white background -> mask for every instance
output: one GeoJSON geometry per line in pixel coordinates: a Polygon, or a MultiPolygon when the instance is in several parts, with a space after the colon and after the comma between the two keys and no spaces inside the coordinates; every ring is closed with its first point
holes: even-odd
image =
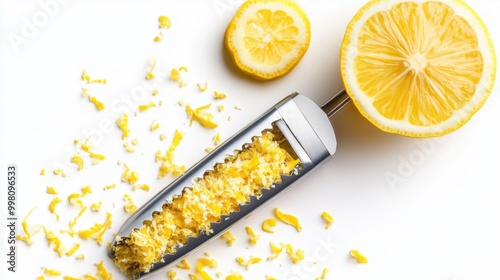
{"type": "MultiPolygon", "coordinates": [[[[102,200],[104,209],[98,213],[87,211],[75,227],[81,229],[104,221],[106,210],[113,214],[113,226],[105,235],[106,243],[128,215],[123,210],[123,193],[129,193],[139,205],[172,180],[172,176],[156,180],[158,164],[154,160],[155,151],[167,149],[176,128],[186,134],[176,153],[175,162],[189,166],[204,156],[216,132],[226,139],[269,107],[295,90],[321,104],[343,87],[339,72],[339,48],[347,22],[366,1],[299,1],[311,19],[312,36],[310,47],[298,66],[285,77],[269,82],[258,82],[242,75],[235,70],[223,49],[223,32],[241,1],[225,0],[193,1],[4,1],[0,1],[0,129],[1,241],[1,279],[33,279],[42,273],[41,267],[57,268],[65,275],[77,276],[95,272],[94,264],[102,260],[116,279],[125,279],[106,255],[105,244],[99,247],[94,240],[72,239],[59,232],[79,210],[65,199],[88,183],[94,191],[83,200],[86,205],[102,200]],[[33,237],[34,246],[18,243],[16,275],[7,271],[6,257],[6,168],[9,163],[18,167],[18,216],[20,220],[35,207],[28,221],[31,232],[43,225],[60,235],[67,248],[77,241],[82,245],[75,255],[85,253],[86,260],[75,260],[75,256],[60,258],[49,248],[42,231],[33,237]],[[74,139],[84,140],[89,134],[94,138],[95,151],[105,155],[107,159],[95,167],[88,163],[82,172],[67,161],[75,152],[74,139]],[[176,103],[180,98],[196,106],[211,103],[219,128],[209,131],[195,123],[190,127],[184,109],[176,103]],[[135,154],[126,153],[115,121],[123,110],[130,110],[131,139],[138,138],[139,146],[135,154]],[[132,191],[130,185],[120,182],[123,167],[116,164],[120,159],[142,175],[139,182],[150,184],[151,191],[132,191]],[[47,185],[54,185],[63,201],[55,208],[62,217],[58,223],[47,206],[54,196],[46,194],[47,185]],[[181,89],[167,77],[171,69],[185,65],[189,68],[184,76],[187,86],[181,89]],[[158,33],[158,15],[170,16],[173,28],[166,31],[163,42],[154,43],[153,39],[158,33]],[[107,109],[99,112],[80,94],[83,86],[104,103],[107,109]],[[79,79],[83,68],[92,78],[107,78],[107,85],[86,85],[79,79]],[[156,82],[145,81],[151,55],[158,59],[156,82]],[[138,105],[163,100],[163,105],[134,115],[138,105]],[[214,89],[227,93],[228,99],[214,101],[211,96],[214,89]],[[56,177],[50,172],[57,167],[66,168],[68,178],[56,177]],[[150,132],[149,126],[155,118],[160,124],[160,131],[150,132]],[[196,85],[208,81],[208,92],[200,93],[196,85]],[[103,185],[117,183],[117,189],[102,191],[103,185]],[[220,114],[214,108],[221,103],[226,106],[220,114]],[[160,89],[157,96],[150,95],[153,87],[160,89]],[[38,175],[42,167],[47,170],[45,177],[38,175]],[[165,133],[167,140],[159,141],[160,133],[165,133]],[[39,3],[53,3],[48,9],[39,3]]],[[[325,267],[330,270],[327,279],[372,279],[484,280],[500,279],[500,210],[499,147],[500,101],[497,85],[483,108],[463,128],[443,138],[418,140],[382,132],[366,121],[351,104],[332,120],[337,135],[338,151],[330,161],[270,204],[231,230],[238,239],[232,248],[218,238],[188,258],[192,266],[206,251],[220,263],[216,270],[208,269],[209,273],[221,272],[224,277],[232,271],[239,271],[248,279],[264,279],[266,274],[283,279],[315,279],[325,267]],[[264,261],[245,270],[234,261],[237,256],[270,256],[269,241],[289,243],[305,250],[306,260],[294,266],[284,253],[275,261],[264,261]],[[264,233],[260,228],[261,222],[272,215],[274,206],[298,216],[304,229],[299,233],[289,226],[278,224],[275,234],[264,233]],[[257,245],[248,245],[244,226],[251,226],[261,237],[257,245]],[[357,249],[368,257],[369,264],[357,264],[349,255],[350,249],[357,249]],[[322,211],[331,212],[336,223],[326,231],[320,216],[322,211]]],[[[469,1],[488,27],[498,54],[500,27],[500,1],[469,1]]],[[[166,279],[166,273],[161,273],[153,279],[166,279]]],[[[187,280],[187,272],[178,270],[180,276],[187,280]]]]}

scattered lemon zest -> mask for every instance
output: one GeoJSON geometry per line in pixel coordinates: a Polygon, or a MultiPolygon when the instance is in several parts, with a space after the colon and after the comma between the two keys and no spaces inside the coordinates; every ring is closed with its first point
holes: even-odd
{"type": "Polygon", "coordinates": [[[138,110],[141,111],[146,111],[151,108],[156,107],[156,104],[153,102],[151,101],[147,104],[143,104],[138,106],[138,110]]]}
{"type": "Polygon", "coordinates": [[[184,106],[185,104],[185,100],[181,99],[178,101],[178,103],[180,106],[184,106]]]}
{"type": "Polygon", "coordinates": [[[91,210],[94,212],[100,212],[102,207],[103,202],[102,204],[102,202],[98,202],[96,203],[92,203],[91,206],[91,210]]]}
{"type": "Polygon", "coordinates": [[[213,94],[214,99],[224,99],[228,96],[226,94],[222,92],[214,91],[214,96],[213,94]]]}
{"type": "Polygon", "coordinates": [[[160,151],[156,151],[156,162],[161,162],[159,169],[158,178],[164,178],[167,174],[172,173],[177,177],[185,171],[185,165],[180,166],[174,163],[174,152],[177,147],[183,139],[184,133],[178,130],[176,130],[172,141],[168,149],[164,154],[160,151]]]}
{"type": "Polygon", "coordinates": [[[261,235],[256,234],[250,226],[247,226],[246,229],[246,231],[249,236],[249,244],[255,245],[255,243],[256,245],[258,240],[260,236],[261,235]]]}
{"type": "Polygon", "coordinates": [[[78,260],[85,260],[85,254],[80,254],[76,256],[75,259],[78,260]]]}
{"type": "Polygon", "coordinates": [[[245,260],[245,258],[240,256],[241,257],[237,257],[236,260],[240,265],[244,267],[248,270],[250,267],[251,266],[258,263],[262,261],[263,260],[259,257],[254,256],[250,256],[248,260],[245,260]]]}
{"type": "Polygon", "coordinates": [[[124,145],[125,150],[130,153],[134,153],[135,152],[135,148],[131,146],[128,142],[124,142],[123,147],[124,145]]]}
{"type": "Polygon", "coordinates": [[[188,70],[189,69],[185,66],[182,66],[178,68],[174,68],[171,70],[170,79],[179,83],[179,87],[181,88],[185,86],[186,84],[180,74],[181,71],[187,72],[188,70]]]}
{"type": "Polygon", "coordinates": [[[87,209],[87,206],[82,206],[82,207],[77,215],[71,221],[70,219],[69,226],[69,230],[70,231],[66,232],[72,236],[74,235],[74,227],[76,224],[78,220],[83,214],[87,209]]]}
{"type": "Polygon", "coordinates": [[[224,105],[218,105],[217,108],[218,112],[222,112],[224,109],[225,108],[224,105]]]}
{"type": "Polygon", "coordinates": [[[295,264],[296,264],[300,261],[304,260],[304,250],[300,249],[294,250],[291,244],[286,244],[286,251],[289,256],[291,261],[295,264]]]}
{"type": "Polygon", "coordinates": [[[42,176],[46,175],[45,174],[45,168],[42,168],[39,174],[42,176]]]}
{"type": "Polygon", "coordinates": [[[145,184],[136,184],[138,185],[134,185],[132,188],[133,191],[134,189],[134,191],[138,189],[145,191],[149,191],[151,187],[149,185],[145,184]]]}
{"type": "Polygon", "coordinates": [[[112,184],[107,185],[102,189],[107,190],[111,189],[116,188],[116,184],[114,183],[112,184]]]}
{"type": "Polygon", "coordinates": [[[107,82],[107,80],[105,79],[90,79],[92,78],[88,75],[86,70],[84,68],[82,71],[81,79],[86,82],[90,84],[91,83],[97,83],[106,84],[107,82]]]}
{"type": "Polygon", "coordinates": [[[205,147],[205,152],[209,153],[212,152],[215,148],[211,146],[206,148],[205,147]]]}
{"type": "Polygon", "coordinates": [[[105,159],[105,156],[101,154],[94,153],[92,150],[93,150],[93,146],[92,145],[89,141],[91,137],[90,135],[89,137],[87,137],[85,141],[81,142],[82,141],[75,140],[75,144],[80,144],[80,148],[85,152],[89,154],[89,155],[92,159],[103,160],[105,159]]]}
{"type": "Polygon", "coordinates": [[[262,230],[269,233],[274,233],[273,228],[276,226],[277,220],[273,218],[268,218],[270,219],[266,219],[262,224],[262,230]]]}
{"type": "Polygon", "coordinates": [[[104,108],[105,110],[105,105],[94,96],[88,96],[88,100],[95,105],[96,109],[99,111],[103,110],[104,108]]]}
{"type": "Polygon", "coordinates": [[[47,186],[47,188],[46,192],[49,194],[57,195],[58,193],[56,189],[52,186],[47,186]]]}
{"type": "Polygon", "coordinates": [[[315,280],[325,280],[328,272],[330,271],[326,268],[325,267],[322,271],[322,272],[321,276],[316,278],[315,280]]]}
{"type": "Polygon", "coordinates": [[[271,277],[273,276],[266,275],[265,278],[266,276],[266,280],[279,280],[275,277],[271,277]]]}
{"type": "Polygon", "coordinates": [[[49,207],[49,211],[56,216],[56,220],[59,221],[59,217],[58,213],[55,212],[55,208],[57,204],[59,204],[62,200],[61,198],[57,197],[56,197],[50,202],[49,207]]]}
{"type": "Polygon", "coordinates": [[[68,202],[74,205],[79,205],[77,206],[83,207],[83,203],[81,199],[82,198],[86,196],[87,194],[92,193],[92,191],[89,184],[81,188],[81,193],[73,193],[68,196],[68,202]]]}
{"type": "Polygon", "coordinates": [[[224,279],[227,280],[242,280],[244,279],[242,275],[238,273],[234,273],[229,275],[224,279]]]}
{"type": "Polygon", "coordinates": [[[43,267],[43,270],[44,274],[48,275],[49,276],[61,276],[62,274],[60,270],[53,269],[55,268],[50,269],[46,267],[43,267]]]}
{"type": "Polygon", "coordinates": [[[63,176],[61,177],[66,177],[66,176],[65,172],[61,169],[54,169],[53,172],[53,174],[57,176],[58,175],[63,176]]]}
{"type": "Polygon", "coordinates": [[[159,33],[160,34],[154,37],[154,42],[158,42],[162,41],[164,36],[163,34],[164,33],[160,31],[159,33]]]}
{"type": "Polygon", "coordinates": [[[150,126],[150,130],[153,131],[157,130],[160,126],[160,124],[157,120],[153,120],[150,126]]]}
{"type": "Polygon", "coordinates": [[[192,268],[191,267],[189,264],[186,259],[182,259],[180,263],[176,264],[176,267],[180,269],[188,270],[192,268]]]}
{"type": "Polygon", "coordinates": [[[78,155],[76,154],[71,158],[71,162],[76,164],[78,166],[78,170],[82,170],[84,167],[84,163],[83,159],[78,155]]]}
{"type": "Polygon", "coordinates": [[[168,276],[170,280],[175,280],[176,276],[177,276],[177,272],[174,270],[172,269],[168,271],[167,274],[167,278],[168,276]]]}
{"type": "Polygon", "coordinates": [[[225,239],[228,246],[232,246],[233,245],[235,240],[236,240],[235,236],[229,231],[227,231],[221,235],[222,236],[220,237],[225,239]]]}
{"type": "Polygon", "coordinates": [[[275,214],[277,218],[281,221],[294,227],[295,227],[297,231],[301,231],[302,229],[302,228],[299,223],[298,218],[292,215],[283,213],[282,211],[277,208],[275,208],[275,214]]]}
{"type": "Polygon", "coordinates": [[[68,256],[72,256],[80,247],[80,244],[79,243],[75,243],[71,249],[66,252],[67,257],[68,256]]]}
{"type": "Polygon", "coordinates": [[[108,272],[104,266],[103,261],[98,262],[100,263],[93,264],[97,267],[97,271],[96,275],[102,279],[105,280],[113,280],[112,273],[108,272]]]}
{"type": "Polygon", "coordinates": [[[167,28],[167,29],[171,28],[171,21],[169,17],[162,15],[160,15],[158,20],[159,22],[159,28],[167,28]]]}
{"type": "MultiPolygon", "coordinates": [[[[154,74],[156,63],[157,61],[155,57],[151,57],[151,63],[150,61],[151,67],[146,76],[146,79],[149,80],[153,79],[157,76],[154,74]]],[[[154,93],[153,95],[155,95],[154,93]]]]}
{"type": "Polygon", "coordinates": [[[218,265],[215,259],[204,258],[200,258],[197,263],[196,267],[196,271],[197,273],[201,273],[204,268],[208,266],[209,267],[213,268],[217,268],[218,265]]]}
{"type": "Polygon", "coordinates": [[[68,275],[64,275],[63,278],[63,280],[82,280],[82,278],[70,276],[68,275]]]}
{"type": "Polygon", "coordinates": [[[132,198],[129,194],[124,194],[123,199],[126,203],[124,205],[124,210],[129,213],[134,213],[137,209],[138,208],[135,204],[132,198]]]}
{"type": "Polygon", "coordinates": [[[367,258],[363,255],[357,250],[350,250],[350,255],[354,258],[355,258],[358,263],[362,263],[364,264],[368,263],[368,262],[367,258]]]}
{"type": "Polygon", "coordinates": [[[45,277],[42,275],[41,275],[37,277],[36,280],[45,280],[45,277]]]}
{"type": "Polygon", "coordinates": [[[334,220],[332,216],[328,213],[326,212],[322,212],[321,217],[323,218],[326,223],[325,229],[327,229],[333,224],[334,220]]]}
{"type": "Polygon", "coordinates": [[[208,86],[208,82],[203,83],[205,84],[199,83],[197,85],[200,92],[205,92],[207,90],[208,86]]]}
{"type": "Polygon", "coordinates": [[[103,236],[106,231],[111,227],[112,221],[111,219],[112,215],[111,213],[107,212],[106,218],[104,222],[100,224],[101,223],[96,223],[91,227],[85,230],[81,230],[77,232],[80,238],[85,239],[93,238],[94,239],[101,245],[103,241],[103,236]]]}
{"type": "Polygon", "coordinates": [[[191,126],[194,120],[198,121],[203,127],[210,128],[214,128],[219,127],[217,123],[213,121],[214,116],[210,113],[205,111],[210,108],[211,104],[204,105],[194,109],[189,105],[191,104],[187,104],[186,107],[186,112],[190,120],[190,124],[191,126]]]}
{"type": "Polygon", "coordinates": [[[31,246],[34,242],[31,239],[32,236],[36,234],[39,230],[40,229],[36,230],[32,235],[29,231],[28,228],[27,220],[28,218],[32,213],[35,209],[35,207],[33,207],[23,219],[22,224],[23,231],[25,235],[25,236],[18,235],[17,234],[16,239],[22,241],[31,246]]]}
{"type": "Polygon", "coordinates": [[[165,140],[167,138],[165,134],[163,133],[161,133],[159,137],[161,141],[165,140]]]}
{"type": "Polygon", "coordinates": [[[122,174],[121,177],[121,181],[125,182],[131,185],[135,184],[138,180],[140,176],[138,172],[137,171],[133,171],[129,168],[127,164],[123,163],[120,164],[124,165],[125,169],[122,174]]]}
{"type": "Polygon", "coordinates": [[[59,254],[59,257],[62,257],[67,251],[67,250],[62,243],[62,242],[59,237],[56,236],[54,232],[47,230],[43,225],[42,228],[44,230],[45,236],[49,244],[49,248],[50,247],[54,244],[53,251],[59,254]]]}
{"type": "Polygon", "coordinates": [[[273,254],[266,259],[271,260],[276,259],[282,251],[284,246],[280,243],[278,244],[271,242],[270,243],[270,249],[273,254]]]}
{"type": "Polygon", "coordinates": [[[234,109],[237,110],[242,110],[241,107],[240,107],[237,105],[235,105],[234,109]]]}
{"type": "Polygon", "coordinates": [[[219,145],[221,141],[221,139],[220,132],[216,132],[218,133],[214,136],[213,141],[214,145],[219,145]]]}
{"type": "Polygon", "coordinates": [[[127,138],[130,132],[130,130],[128,127],[128,115],[125,113],[124,113],[117,119],[116,123],[119,128],[122,132],[122,137],[120,138],[124,139],[127,138]]]}

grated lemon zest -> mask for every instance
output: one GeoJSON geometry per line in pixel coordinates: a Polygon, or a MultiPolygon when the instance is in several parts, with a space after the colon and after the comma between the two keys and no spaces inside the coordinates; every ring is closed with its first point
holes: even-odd
{"type": "Polygon", "coordinates": [[[71,158],[71,162],[76,164],[78,166],[78,170],[82,170],[84,167],[84,163],[83,159],[78,155],[76,154],[71,158]]]}
{"type": "Polygon", "coordinates": [[[176,267],[180,269],[189,270],[191,267],[187,261],[186,259],[182,259],[180,263],[176,264],[176,267]]]}
{"type": "Polygon", "coordinates": [[[266,280],[279,280],[277,278],[267,275],[266,276],[266,280]]]}
{"type": "Polygon", "coordinates": [[[107,212],[106,218],[104,222],[100,224],[101,223],[96,223],[91,227],[89,229],[77,231],[80,238],[85,239],[93,238],[97,241],[99,245],[101,245],[103,241],[103,237],[104,233],[111,227],[112,220],[111,222],[112,213],[107,212]]]}
{"type": "Polygon", "coordinates": [[[226,94],[222,92],[214,91],[214,96],[213,94],[214,99],[224,99],[228,96],[226,94]]]}
{"type": "Polygon", "coordinates": [[[18,235],[17,234],[16,239],[24,242],[29,245],[31,245],[34,243],[31,239],[32,236],[38,232],[38,230],[31,234],[28,229],[27,219],[32,213],[35,209],[35,207],[33,207],[23,219],[22,224],[23,231],[25,235],[25,236],[18,235]]]}
{"type": "Polygon", "coordinates": [[[358,263],[362,263],[364,264],[368,263],[368,261],[366,257],[357,250],[350,250],[350,255],[354,258],[355,258],[358,263]]]}
{"type": "Polygon", "coordinates": [[[155,57],[151,57],[151,67],[147,74],[146,75],[146,79],[149,80],[153,79],[157,76],[154,74],[156,63],[157,62],[155,57]]]}
{"type": "MultiPolygon", "coordinates": [[[[185,245],[188,238],[198,236],[199,232],[212,233],[211,224],[220,221],[221,216],[230,214],[239,210],[240,206],[248,203],[252,196],[259,197],[262,189],[274,188],[274,184],[281,181],[281,176],[292,173],[294,169],[287,163],[295,160],[273,139],[274,135],[268,131],[264,131],[261,136],[253,138],[251,142],[233,156],[228,156],[223,163],[217,164],[199,180],[194,180],[191,186],[184,188],[182,195],[172,197],[163,207],[161,211],[155,213],[150,220],[146,220],[141,228],[134,230],[129,236],[113,247],[115,264],[123,271],[129,274],[148,272],[153,263],[160,261],[165,254],[175,254],[177,246],[185,245]]],[[[250,260],[250,264],[258,260],[250,260]]]]}
{"type": "Polygon", "coordinates": [[[270,243],[270,249],[273,254],[266,259],[271,260],[276,259],[282,251],[284,246],[280,243],[278,244],[271,242],[270,243]]]}
{"type": "Polygon", "coordinates": [[[42,275],[41,275],[37,277],[36,280],[45,280],[45,277],[42,275]]]}
{"type": "Polygon", "coordinates": [[[333,224],[334,220],[332,216],[328,213],[326,212],[322,212],[321,217],[323,218],[326,223],[325,229],[327,229],[333,224]]]}
{"type": "Polygon", "coordinates": [[[98,203],[92,203],[91,205],[91,209],[93,212],[97,212],[101,211],[102,205],[104,203],[100,202],[96,202],[98,203]]]}
{"type": "Polygon", "coordinates": [[[124,139],[127,138],[130,132],[130,130],[128,127],[128,115],[125,113],[124,113],[117,119],[116,123],[119,128],[122,132],[122,137],[120,138],[124,139]]]}
{"type": "Polygon", "coordinates": [[[167,273],[167,278],[168,276],[170,280],[175,280],[176,276],[177,276],[177,272],[174,270],[169,270],[167,273]]]}
{"type": "Polygon", "coordinates": [[[39,174],[42,176],[46,175],[45,174],[45,168],[42,168],[39,174]]]}
{"type": "Polygon", "coordinates": [[[75,277],[67,275],[64,275],[63,278],[63,280],[82,280],[82,278],[75,277]]]}
{"type": "Polygon", "coordinates": [[[153,120],[150,126],[150,130],[153,131],[157,130],[160,126],[160,124],[157,120],[153,120]]]}
{"type": "Polygon", "coordinates": [[[124,142],[123,147],[124,145],[125,150],[130,153],[134,153],[135,151],[135,149],[131,146],[130,145],[128,142],[124,142]]]}
{"type": "Polygon", "coordinates": [[[76,256],[75,259],[78,260],[85,260],[85,254],[80,254],[76,256]]]}
{"type": "Polygon", "coordinates": [[[137,184],[139,185],[135,185],[131,188],[134,190],[141,189],[139,190],[148,191],[152,188],[149,185],[145,184],[137,184]]]}
{"type": "Polygon", "coordinates": [[[167,29],[171,28],[171,21],[169,17],[162,15],[160,15],[158,20],[159,22],[159,28],[167,28],[167,29]]]}
{"type": "Polygon", "coordinates": [[[165,153],[158,151],[156,153],[156,162],[160,162],[160,165],[158,174],[158,178],[162,178],[169,174],[169,173],[173,173],[175,176],[179,176],[181,174],[185,171],[185,165],[180,166],[174,163],[174,152],[184,137],[184,133],[178,130],[176,130],[172,141],[168,149],[165,153]]]}
{"type": "Polygon", "coordinates": [[[100,111],[104,109],[105,109],[105,105],[94,96],[90,96],[89,94],[88,99],[89,101],[94,104],[97,110],[100,111]]]}
{"type": "Polygon", "coordinates": [[[43,270],[44,274],[51,276],[61,276],[62,274],[60,270],[57,270],[53,268],[51,269],[44,267],[43,266],[43,270]]]}
{"type": "Polygon", "coordinates": [[[87,206],[82,206],[82,207],[77,215],[71,221],[70,219],[69,226],[69,230],[70,231],[66,232],[72,236],[74,235],[74,227],[76,224],[78,220],[83,214],[87,209],[87,206]]]}
{"type": "Polygon", "coordinates": [[[121,177],[121,181],[125,182],[131,185],[135,184],[138,180],[140,176],[138,172],[137,171],[133,171],[129,168],[127,164],[123,163],[121,164],[124,165],[125,169],[122,174],[121,177]]]}
{"type": "Polygon", "coordinates": [[[242,275],[237,273],[234,273],[229,275],[224,279],[227,280],[242,280],[244,279],[242,275]]]}
{"type": "Polygon", "coordinates": [[[255,264],[259,263],[263,260],[259,257],[254,256],[250,256],[248,260],[245,260],[245,258],[240,256],[241,257],[237,257],[236,260],[240,265],[244,267],[248,270],[250,267],[251,266],[255,264]]]}
{"type": "Polygon", "coordinates": [[[80,247],[80,244],[79,243],[75,243],[71,249],[66,252],[67,257],[68,256],[72,256],[80,247]]]}
{"type": "Polygon", "coordinates": [[[322,272],[321,276],[316,278],[315,280],[325,280],[328,272],[330,271],[326,268],[325,267],[322,271],[322,272]]]}
{"type": "Polygon", "coordinates": [[[197,85],[200,92],[205,92],[207,90],[208,86],[208,82],[203,83],[205,84],[199,83],[197,85]]]}
{"type": "Polygon", "coordinates": [[[133,213],[137,210],[137,206],[135,205],[133,200],[131,196],[127,194],[124,194],[123,199],[126,203],[124,205],[124,210],[129,213],[133,213]]]}
{"type": "Polygon", "coordinates": [[[47,188],[46,192],[49,194],[57,195],[58,193],[56,189],[52,186],[47,186],[47,188]]]}
{"type": "Polygon", "coordinates": [[[90,79],[92,78],[88,75],[86,70],[84,68],[82,71],[81,79],[86,82],[90,84],[91,83],[97,83],[106,84],[107,82],[107,80],[105,79],[90,79]]]}
{"type": "Polygon", "coordinates": [[[174,81],[178,82],[180,88],[184,87],[186,84],[180,74],[181,71],[187,72],[188,70],[189,69],[185,66],[182,66],[178,68],[173,68],[171,71],[170,78],[173,82],[174,81]]]}
{"type": "Polygon", "coordinates": [[[262,230],[269,233],[274,233],[273,228],[276,226],[277,220],[273,218],[268,218],[270,219],[266,219],[262,224],[262,230]]]}
{"type": "Polygon", "coordinates": [[[296,264],[300,261],[304,260],[304,250],[300,249],[294,250],[291,244],[286,244],[286,251],[289,256],[291,261],[295,264],[296,264]]]}
{"type": "Polygon", "coordinates": [[[93,147],[89,140],[91,136],[89,136],[85,141],[81,142],[77,140],[75,140],[75,144],[80,144],[80,148],[85,152],[88,153],[91,158],[99,160],[103,160],[105,159],[104,155],[98,154],[93,152],[93,147]]]}
{"type": "Polygon", "coordinates": [[[153,102],[151,101],[147,104],[143,104],[138,106],[138,110],[141,111],[146,111],[151,108],[156,107],[156,104],[153,102]]]}
{"type": "Polygon", "coordinates": [[[210,108],[211,104],[204,105],[194,109],[189,105],[191,104],[187,104],[186,107],[186,112],[190,121],[190,126],[192,125],[193,121],[198,121],[203,127],[210,128],[214,128],[219,127],[217,123],[213,121],[214,116],[210,113],[205,111],[210,108]]]}
{"type": "Polygon", "coordinates": [[[55,197],[50,203],[48,209],[49,207],[49,211],[56,216],[56,220],[59,221],[59,217],[58,213],[55,212],[55,208],[57,204],[59,204],[62,200],[61,198],[57,197],[55,197]]]}
{"type": "Polygon", "coordinates": [[[98,262],[100,263],[93,264],[97,267],[97,271],[96,275],[102,279],[105,280],[113,280],[112,273],[108,272],[104,266],[103,261],[98,262]]]}
{"type": "Polygon", "coordinates": [[[234,242],[236,239],[233,234],[229,231],[227,231],[221,235],[222,236],[220,237],[225,239],[228,246],[232,246],[234,243],[234,242]]]}
{"type": "Polygon", "coordinates": [[[279,209],[277,208],[275,208],[275,214],[276,216],[280,221],[290,225],[296,228],[297,231],[301,231],[302,229],[302,227],[300,226],[298,218],[292,215],[284,213],[279,209]]]}
{"type": "Polygon", "coordinates": [[[107,185],[102,189],[107,190],[111,189],[116,188],[116,184],[114,183],[112,184],[107,185]]]}
{"type": "Polygon", "coordinates": [[[249,226],[247,226],[246,229],[246,231],[249,236],[249,244],[250,244],[254,245],[258,243],[257,242],[260,236],[258,234],[254,233],[253,229],[249,226]]]}
{"type": "Polygon", "coordinates": [[[225,108],[224,105],[219,105],[217,106],[218,112],[222,112],[224,109],[225,108]]]}
{"type": "Polygon", "coordinates": [[[220,132],[216,132],[218,133],[214,136],[213,141],[214,145],[219,145],[221,141],[221,139],[220,132]]]}
{"type": "Polygon", "coordinates": [[[50,247],[54,244],[53,251],[59,254],[59,257],[62,257],[67,251],[67,250],[62,243],[62,242],[59,237],[56,236],[54,232],[48,230],[44,227],[42,226],[43,229],[45,234],[46,239],[48,242],[50,247]]]}

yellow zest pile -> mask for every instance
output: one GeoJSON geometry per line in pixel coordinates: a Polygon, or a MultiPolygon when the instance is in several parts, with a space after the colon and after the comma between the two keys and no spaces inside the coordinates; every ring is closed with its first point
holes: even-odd
{"type": "Polygon", "coordinates": [[[254,137],[251,144],[247,145],[244,149],[233,156],[228,156],[224,163],[216,164],[213,170],[206,173],[203,178],[194,181],[190,188],[185,188],[181,196],[172,197],[170,203],[164,205],[162,211],[154,213],[151,220],[145,220],[142,228],[134,230],[129,236],[113,248],[115,254],[114,263],[123,271],[128,274],[136,274],[142,272],[148,272],[153,263],[161,261],[164,254],[176,253],[176,246],[186,244],[188,237],[197,237],[201,231],[211,234],[211,223],[219,222],[222,215],[228,215],[233,212],[238,211],[240,206],[249,202],[252,196],[260,196],[261,189],[273,187],[275,183],[281,182],[281,176],[292,173],[299,160],[293,158],[273,140],[274,135],[266,130],[260,137],[254,137]]]}

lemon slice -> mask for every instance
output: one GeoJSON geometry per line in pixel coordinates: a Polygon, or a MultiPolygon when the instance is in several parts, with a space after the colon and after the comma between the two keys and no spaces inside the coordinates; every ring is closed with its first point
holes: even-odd
{"type": "Polygon", "coordinates": [[[493,88],[496,69],[496,56],[488,31],[479,16],[463,1],[457,0],[423,1],[418,0],[400,1],[374,0],[362,7],[348,25],[341,48],[341,72],[346,90],[361,113],[378,127],[385,131],[415,137],[440,136],[460,128],[482,107],[493,88]]]}
{"type": "Polygon", "coordinates": [[[224,41],[227,50],[238,68],[244,72],[258,79],[267,80],[279,77],[291,71],[301,59],[307,50],[310,42],[310,25],[308,17],[298,4],[292,0],[248,0],[241,5],[226,30],[224,41]]]}

